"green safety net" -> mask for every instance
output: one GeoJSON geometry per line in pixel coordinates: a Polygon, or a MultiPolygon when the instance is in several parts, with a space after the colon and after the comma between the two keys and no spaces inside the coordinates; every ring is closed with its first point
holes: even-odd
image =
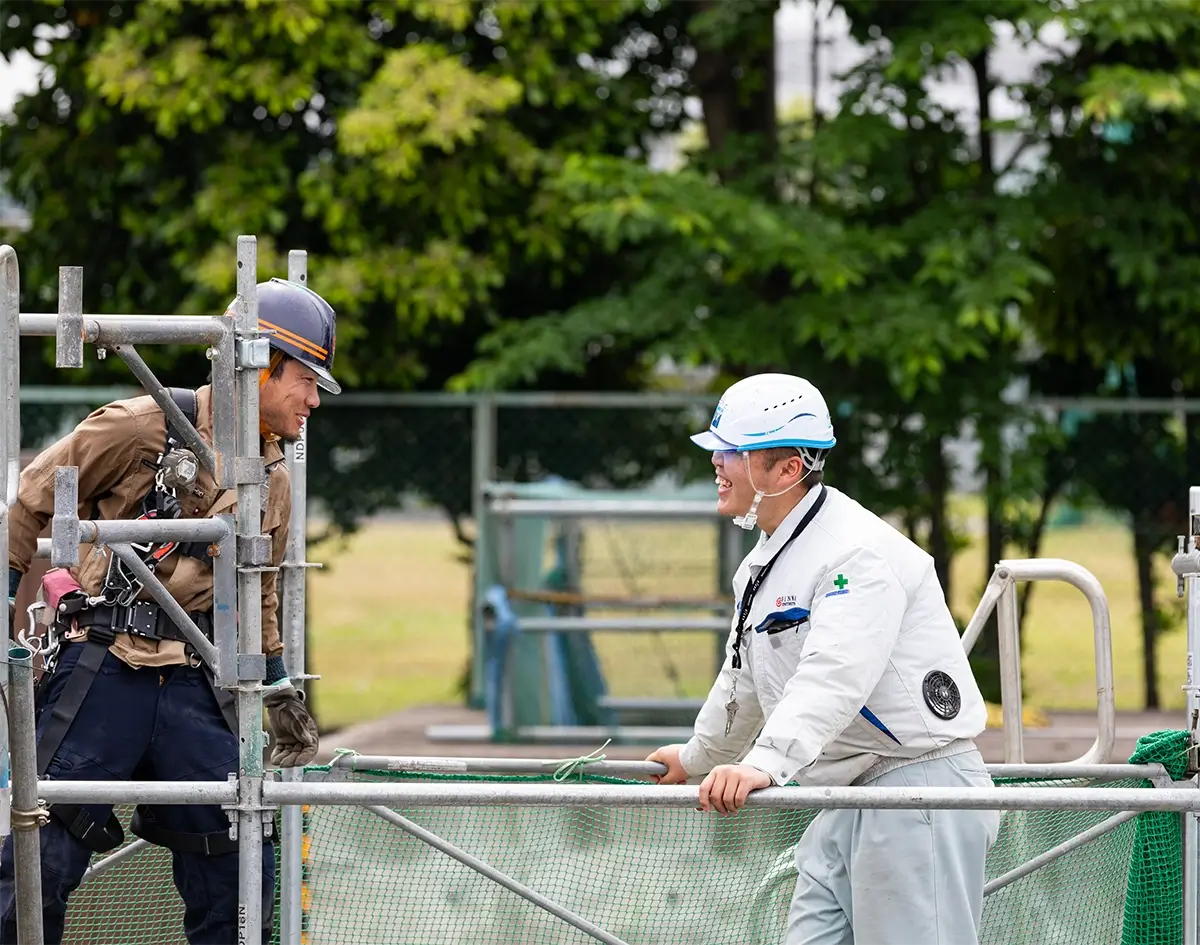
{"type": "MultiPolygon", "coordinates": [[[[473,807],[397,809],[404,816],[632,945],[776,945],[781,942],[795,881],[794,846],[817,812],[746,809],[733,818],[682,809],[473,807]]],[[[592,942],[588,936],[360,807],[310,806],[305,808],[303,922],[305,943],[541,945],[592,942]]],[[[1177,814],[1146,812],[986,897],[980,942],[1010,945],[1077,945],[1082,942],[1139,945],[1179,942],[1182,923],[1181,839],[1177,814]]],[[[151,846],[85,884],[72,897],[65,944],[182,943],[182,907],[172,884],[169,853],[151,846]]],[[[999,837],[988,858],[989,882],[1113,816],[1115,811],[1004,811],[999,837]]],[[[365,781],[547,783],[552,776],[475,776],[383,771],[344,773],[314,765],[307,775],[365,781]]],[[[1141,739],[1134,762],[1164,762],[1178,778],[1186,732],[1159,732],[1141,739]]],[[[570,775],[571,784],[647,784],[592,776],[584,771],[570,775]]],[[[1068,781],[999,780],[997,785],[1067,787],[1068,781]]],[[[1133,779],[1094,785],[1117,788],[1146,786],[1133,779]]]]}
{"type": "MultiPolygon", "coordinates": [[[[1173,812],[1143,812],[1137,816],[1132,854],[1129,865],[1122,945],[1144,945],[1148,943],[1177,943],[1183,941],[1182,902],[1182,828],[1180,816],[1173,812]]],[[[1158,763],[1163,765],[1173,780],[1181,780],[1186,773],[1189,739],[1187,731],[1165,730],[1142,736],[1138,741],[1130,762],[1139,764],[1158,763]]],[[[1150,787],[1152,782],[1144,781],[1141,786],[1150,787]]]]}

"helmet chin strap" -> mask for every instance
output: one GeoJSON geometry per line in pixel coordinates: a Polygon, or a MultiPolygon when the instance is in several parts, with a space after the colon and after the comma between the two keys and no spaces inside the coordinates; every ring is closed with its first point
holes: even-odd
{"type": "Polygon", "coordinates": [[[747,512],[741,516],[735,516],[732,520],[734,524],[748,531],[753,529],[758,522],[757,510],[762,499],[768,497],[776,497],[784,494],[804,481],[813,470],[813,467],[807,467],[803,477],[781,491],[773,493],[764,493],[755,486],[753,482],[750,460],[750,451],[741,453],[745,460],[748,480],[752,488],[755,488],[755,496],[747,512]]]}

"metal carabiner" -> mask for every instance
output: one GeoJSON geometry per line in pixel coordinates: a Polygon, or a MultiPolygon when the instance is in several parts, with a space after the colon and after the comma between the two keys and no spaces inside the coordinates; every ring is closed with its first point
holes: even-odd
{"type": "Polygon", "coordinates": [[[110,606],[130,606],[136,599],[142,588],[141,582],[137,580],[126,571],[124,564],[118,556],[114,554],[110,559],[108,569],[102,587],[104,602],[110,606]]]}
{"type": "Polygon", "coordinates": [[[40,601],[36,601],[26,608],[28,622],[28,630],[19,632],[16,639],[20,645],[30,650],[32,656],[38,656],[43,652],[45,646],[41,635],[36,632],[37,626],[37,613],[46,609],[47,603],[40,601]]]}

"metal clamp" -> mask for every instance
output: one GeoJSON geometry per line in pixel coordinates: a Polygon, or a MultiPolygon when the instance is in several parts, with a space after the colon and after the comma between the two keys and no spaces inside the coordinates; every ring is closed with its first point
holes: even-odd
{"type": "Polygon", "coordinates": [[[265,679],[266,671],[266,657],[263,653],[256,654],[239,654],[237,659],[238,675],[243,680],[260,680],[265,679]]]}
{"type": "Polygon", "coordinates": [[[10,811],[10,823],[13,830],[34,831],[44,826],[49,822],[50,812],[47,803],[43,800],[39,800],[36,807],[31,810],[20,810],[14,807],[10,811]]]}
{"type": "Polygon", "coordinates": [[[52,520],[51,542],[52,546],[51,561],[53,567],[68,567],[79,564],[78,552],[81,539],[81,527],[78,515],[78,466],[58,466],[55,471],[54,514],[52,520]]]}
{"type": "Polygon", "coordinates": [[[1177,576],[1177,595],[1180,599],[1185,595],[1185,576],[1200,575],[1200,551],[1197,551],[1195,535],[1190,537],[1191,550],[1187,551],[1189,540],[1188,536],[1178,536],[1177,553],[1172,557],[1171,566],[1172,570],[1177,576]]]}
{"type": "Polygon", "coordinates": [[[269,367],[271,355],[269,337],[253,337],[249,338],[240,336],[235,339],[235,365],[238,370],[261,370],[269,367]]]}
{"type": "Polygon", "coordinates": [[[59,270],[59,309],[56,324],[56,368],[83,368],[84,333],[82,267],[62,266],[59,270]]]}
{"type": "MultiPolygon", "coordinates": [[[[228,834],[229,838],[236,841],[238,838],[238,829],[240,801],[235,799],[233,803],[222,804],[221,807],[230,822],[228,834]]],[[[239,784],[239,779],[237,774],[231,773],[227,775],[227,782],[231,784],[236,791],[239,784]]],[[[241,796],[235,794],[235,798],[241,796]]]]}
{"type": "Polygon", "coordinates": [[[265,777],[243,777],[230,773],[226,780],[237,788],[236,801],[221,806],[230,822],[229,836],[231,840],[237,840],[239,819],[243,813],[257,814],[263,823],[263,838],[268,839],[274,836],[274,820],[278,805],[267,804],[263,800],[262,785],[265,777]]]}
{"type": "Polygon", "coordinates": [[[251,567],[263,567],[269,565],[271,558],[271,542],[269,537],[264,535],[255,535],[251,536],[239,535],[237,539],[237,560],[239,565],[251,567]]]}

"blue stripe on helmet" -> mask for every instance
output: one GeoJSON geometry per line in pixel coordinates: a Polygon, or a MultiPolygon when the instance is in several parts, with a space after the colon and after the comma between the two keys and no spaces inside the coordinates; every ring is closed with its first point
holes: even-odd
{"type": "Polygon", "coordinates": [[[830,438],[829,440],[821,441],[802,439],[788,439],[774,440],[748,445],[739,446],[738,450],[742,452],[779,447],[800,447],[828,449],[836,445],[836,438],[830,438]]]}
{"type": "Polygon", "coordinates": [[[812,417],[816,418],[816,415],[810,412],[806,412],[794,416],[777,427],[770,430],[759,433],[748,433],[742,435],[755,437],[762,436],[768,436],[777,432],[795,420],[805,417],[812,417]]]}

